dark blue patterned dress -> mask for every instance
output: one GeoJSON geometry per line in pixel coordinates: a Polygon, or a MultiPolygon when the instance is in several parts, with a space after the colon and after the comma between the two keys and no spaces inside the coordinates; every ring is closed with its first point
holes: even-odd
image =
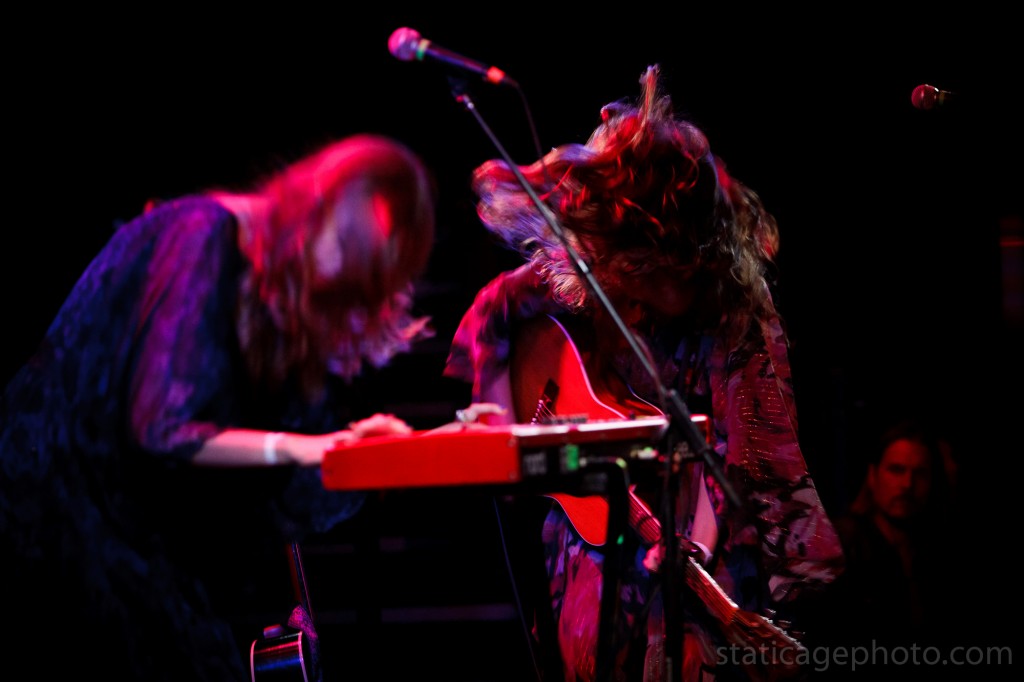
{"type": "Polygon", "coordinates": [[[325,530],[360,509],[362,495],[324,492],[316,469],[220,469],[188,466],[205,440],[230,427],[321,433],[345,427],[349,385],[334,384],[317,404],[306,404],[297,390],[267,391],[249,381],[238,345],[235,325],[237,297],[245,265],[237,246],[237,226],[232,215],[213,200],[197,196],[163,203],[121,227],[79,280],[48,330],[38,351],[7,385],[0,411],[0,595],[4,604],[2,650],[45,678],[67,672],[108,680],[248,680],[247,645],[263,628],[286,617],[294,595],[288,576],[287,541],[325,530]],[[269,582],[281,589],[278,604],[258,603],[269,582]]]}

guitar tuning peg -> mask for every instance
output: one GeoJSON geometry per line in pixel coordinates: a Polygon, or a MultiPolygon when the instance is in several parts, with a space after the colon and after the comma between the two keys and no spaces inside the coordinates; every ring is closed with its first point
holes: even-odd
{"type": "Polygon", "coordinates": [[[792,626],[792,622],[787,620],[780,620],[775,623],[781,628],[788,631],[792,626]]]}
{"type": "Polygon", "coordinates": [[[773,622],[775,617],[777,614],[776,610],[766,608],[762,610],[762,614],[769,622],[773,622]]]}

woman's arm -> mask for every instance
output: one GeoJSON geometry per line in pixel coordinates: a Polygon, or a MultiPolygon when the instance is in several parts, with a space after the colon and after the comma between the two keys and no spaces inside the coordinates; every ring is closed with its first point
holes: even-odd
{"type": "Polygon", "coordinates": [[[207,440],[193,458],[193,463],[200,466],[239,467],[288,465],[319,466],[322,462],[325,452],[340,445],[371,436],[390,435],[409,435],[413,429],[404,421],[389,414],[376,414],[363,420],[350,424],[348,429],[317,435],[311,435],[286,432],[273,432],[245,429],[228,429],[207,440]]]}

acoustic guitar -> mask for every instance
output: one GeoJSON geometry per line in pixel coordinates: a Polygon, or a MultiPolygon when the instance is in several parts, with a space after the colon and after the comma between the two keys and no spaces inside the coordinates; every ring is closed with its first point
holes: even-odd
{"type": "MultiPolygon", "coordinates": [[[[317,682],[318,672],[315,665],[311,641],[301,629],[276,624],[265,628],[262,637],[253,641],[250,647],[250,673],[252,682],[317,682]]],[[[291,542],[289,548],[292,562],[292,573],[293,585],[297,599],[312,619],[312,612],[309,605],[308,593],[298,542],[291,542]]]]}
{"type": "MultiPolygon", "coordinates": [[[[600,361],[586,345],[577,344],[567,326],[554,317],[541,316],[524,325],[514,340],[510,376],[517,421],[546,423],[564,419],[579,421],[587,419],[640,419],[664,414],[659,409],[635,395],[624,381],[599,367],[600,361]]],[[[807,649],[800,642],[766,617],[741,609],[693,556],[685,556],[684,582],[718,624],[727,641],[732,645],[758,653],[743,664],[753,679],[761,681],[779,680],[798,674],[807,649]]],[[[608,501],[600,495],[578,496],[562,493],[547,494],[560,505],[575,529],[586,543],[599,548],[606,543],[608,511],[608,501]]],[[[631,486],[628,497],[628,521],[646,547],[652,547],[662,540],[661,522],[631,486]]],[[[705,415],[693,415],[693,420],[710,439],[709,421],[705,415]]]]}

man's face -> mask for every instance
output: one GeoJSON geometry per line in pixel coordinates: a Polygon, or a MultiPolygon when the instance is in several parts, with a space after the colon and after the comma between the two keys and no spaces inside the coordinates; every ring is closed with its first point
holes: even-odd
{"type": "Polygon", "coordinates": [[[914,517],[923,510],[930,490],[932,473],[928,448],[924,444],[904,439],[900,439],[891,443],[885,450],[879,463],[869,468],[868,480],[874,500],[879,511],[892,520],[901,521],[914,517]]]}

